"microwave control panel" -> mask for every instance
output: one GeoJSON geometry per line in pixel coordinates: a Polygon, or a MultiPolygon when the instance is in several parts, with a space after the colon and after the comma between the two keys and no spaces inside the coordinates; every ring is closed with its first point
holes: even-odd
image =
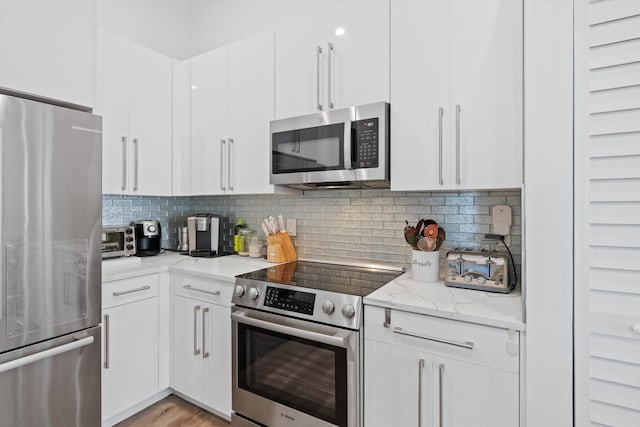
{"type": "Polygon", "coordinates": [[[354,146],[352,146],[352,156],[354,160],[353,168],[377,168],[379,161],[378,155],[379,151],[379,122],[378,118],[373,118],[352,121],[352,141],[354,141],[354,146]]]}

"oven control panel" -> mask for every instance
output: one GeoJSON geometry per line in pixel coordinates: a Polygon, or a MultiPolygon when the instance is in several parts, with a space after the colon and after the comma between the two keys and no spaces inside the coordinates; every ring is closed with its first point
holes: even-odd
{"type": "Polygon", "coordinates": [[[313,315],[316,294],[311,293],[268,286],[265,295],[264,306],[278,308],[284,310],[310,315],[313,315]]]}

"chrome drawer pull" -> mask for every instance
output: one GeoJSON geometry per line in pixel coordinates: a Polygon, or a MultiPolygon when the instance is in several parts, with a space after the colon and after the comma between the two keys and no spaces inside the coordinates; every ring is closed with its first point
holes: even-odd
{"type": "Polygon", "coordinates": [[[183,289],[194,291],[212,295],[217,296],[221,295],[221,291],[209,291],[192,287],[191,285],[186,285],[182,287],[185,288],[183,289]]]}
{"type": "Polygon", "coordinates": [[[435,342],[464,348],[472,350],[474,347],[474,342],[463,342],[455,341],[439,338],[418,334],[410,332],[403,331],[402,328],[397,327],[393,329],[393,333],[406,336],[422,339],[435,342]]]}
{"type": "Polygon", "coordinates": [[[147,285],[142,287],[124,291],[113,292],[113,296],[119,296],[132,293],[143,291],[151,289],[151,287],[147,285]]]}
{"type": "Polygon", "coordinates": [[[423,370],[425,363],[424,359],[420,359],[418,366],[418,400],[418,427],[422,427],[422,398],[423,378],[423,370]]]}

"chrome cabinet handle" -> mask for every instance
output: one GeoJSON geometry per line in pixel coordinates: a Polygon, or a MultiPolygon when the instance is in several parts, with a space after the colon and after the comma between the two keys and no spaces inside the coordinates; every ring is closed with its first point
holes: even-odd
{"type": "Polygon", "coordinates": [[[226,191],[226,187],[224,185],[223,159],[224,155],[224,147],[226,143],[226,140],[222,139],[220,141],[220,188],[222,191],[226,191]]]}
{"type": "Polygon", "coordinates": [[[190,285],[187,285],[183,286],[183,289],[199,292],[216,296],[219,296],[221,293],[222,292],[218,290],[216,291],[209,291],[197,288],[195,288],[190,285]]]}
{"type": "Polygon", "coordinates": [[[127,167],[127,139],[126,135],[121,137],[122,145],[122,184],[121,189],[122,191],[126,190],[127,167]]]}
{"type": "Polygon", "coordinates": [[[124,291],[113,292],[113,296],[119,296],[132,293],[143,291],[150,289],[151,289],[151,287],[147,285],[142,287],[124,291]]]}
{"type": "Polygon", "coordinates": [[[133,138],[134,150],[134,182],[133,191],[138,191],[139,177],[139,161],[138,142],[139,142],[137,138],[133,138]]]}
{"type": "Polygon", "coordinates": [[[461,151],[460,143],[460,119],[461,107],[458,103],[456,106],[456,183],[459,184],[461,183],[460,168],[460,149],[461,151]]]}
{"type": "Polygon", "coordinates": [[[203,308],[202,319],[202,358],[205,359],[209,357],[209,352],[206,351],[206,315],[209,311],[209,310],[208,306],[203,308]]]}
{"type": "Polygon", "coordinates": [[[229,140],[228,153],[228,171],[227,169],[228,175],[228,185],[229,191],[233,191],[233,184],[232,180],[233,172],[232,167],[233,163],[232,158],[234,139],[229,137],[228,142],[229,140]]]}
{"type": "Polygon", "coordinates": [[[397,327],[393,329],[393,333],[406,336],[422,339],[435,342],[464,348],[472,350],[474,347],[474,342],[462,342],[449,340],[415,333],[411,332],[406,332],[401,328],[397,327]]]}
{"type": "Polygon", "coordinates": [[[0,364],[0,373],[2,373],[16,369],[38,361],[50,358],[57,355],[62,354],[91,344],[95,341],[93,336],[86,336],[88,337],[80,338],[75,341],[36,353],[32,354],[16,359],[0,364]]]}
{"type": "Polygon", "coordinates": [[[320,101],[320,75],[321,71],[320,64],[320,57],[322,53],[322,48],[321,46],[317,46],[316,55],[316,74],[317,72],[316,78],[317,76],[316,83],[316,89],[317,109],[321,111],[322,111],[322,105],[320,101]]]}
{"type": "Polygon", "coordinates": [[[422,398],[423,378],[423,370],[425,362],[424,359],[420,359],[418,366],[418,427],[422,427],[422,398]]]}
{"type": "Polygon", "coordinates": [[[328,86],[328,108],[333,110],[334,106],[332,100],[332,58],[334,48],[333,44],[329,42],[328,45],[328,74],[327,78],[328,86]]]}
{"type": "Polygon", "coordinates": [[[109,315],[105,313],[104,317],[105,329],[105,348],[104,361],[103,365],[105,369],[109,369],[109,315]]]}
{"type": "Polygon", "coordinates": [[[443,107],[439,107],[438,116],[439,114],[438,123],[438,136],[439,158],[438,170],[439,172],[439,184],[443,186],[443,131],[442,127],[444,110],[443,107]]]}
{"type": "Polygon", "coordinates": [[[194,322],[193,327],[194,331],[193,338],[194,345],[193,346],[194,352],[194,356],[196,356],[200,353],[200,349],[197,348],[197,324],[198,312],[201,308],[200,304],[196,306],[194,306],[194,322]]]}
{"type": "Polygon", "coordinates": [[[439,427],[443,427],[443,410],[444,406],[443,401],[443,381],[445,366],[444,364],[439,364],[439,427]]]}

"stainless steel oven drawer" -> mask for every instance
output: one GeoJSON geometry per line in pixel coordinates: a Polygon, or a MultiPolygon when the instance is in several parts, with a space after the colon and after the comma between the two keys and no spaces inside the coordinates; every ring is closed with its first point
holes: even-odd
{"type": "Polygon", "coordinates": [[[231,416],[231,427],[261,427],[260,425],[252,422],[244,418],[237,415],[237,414],[233,413],[231,416]]]}

